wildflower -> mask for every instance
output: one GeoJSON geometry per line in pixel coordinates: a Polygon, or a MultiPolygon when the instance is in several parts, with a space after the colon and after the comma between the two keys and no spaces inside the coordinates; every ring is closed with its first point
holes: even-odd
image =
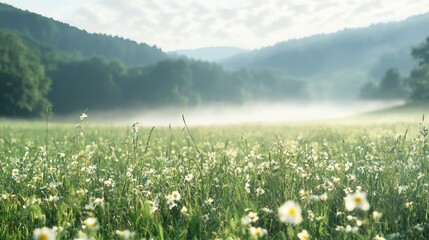
{"type": "Polygon", "coordinates": [[[206,214],[202,216],[204,222],[207,222],[209,219],[209,214],[206,214]]]}
{"type": "Polygon", "coordinates": [[[88,116],[86,113],[82,113],[82,115],[80,117],[80,121],[84,121],[88,116]]]}
{"type": "Polygon", "coordinates": [[[251,212],[248,213],[248,218],[249,218],[251,222],[256,222],[259,218],[257,215],[257,213],[251,212]]]}
{"type": "Polygon", "coordinates": [[[314,221],[315,215],[313,212],[314,211],[308,210],[307,213],[307,217],[310,221],[314,221]]]}
{"type": "Polygon", "coordinates": [[[83,189],[78,189],[80,190],[76,190],[76,193],[75,191],[76,195],[81,196],[85,195],[88,191],[89,190],[83,189]]]}
{"type": "Polygon", "coordinates": [[[169,209],[171,209],[177,206],[177,205],[174,200],[175,199],[168,199],[167,204],[169,207],[169,209]]]}
{"type": "Polygon", "coordinates": [[[84,233],[84,232],[80,231],[79,230],[77,238],[74,239],[76,240],[89,240],[88,236],[84,233]]]}
{"type": "Polygon", "coordinates": [[[15,177],[19,175],[19,170],[17,169],[13,169],[12,172],[12,176],[15,177]]]}
{"type": "Polygon", "coordinates": [[[56,233],[50,229],[46,227],[42,227],[44,228],[36,228],[33,232],[33,239],[36,240],[55,240],[56,238],[56,233]]]}
{"type": "Polygon", "coordinates": [[[113,180],[110,178],[108,179],[103,182],[106,187],[114,186],[113,185],[113,180]]]}
{"type": "Polygon", "coordinates": [[[97,206],[102,206],[104,203],[104,198],[95,198],[94,200],[94,204],[97,206]]]}
{"type": "Polygon", "coordinates": [[[305,200],[308,199],[311,193],[302,189],[299,191],[299,194],[301,198],[301,200],[305,200]]]}
{"type": "Polygon", "coordinates": [[[359,230],[359,228],[355,226],[353,227],[352,227],[349,225],[347,225],[345,229],[346,232],[350,232],[355,233],[359,230]]]}
{"type": "Polygon", "coordinates": [[[97,220],[96,218],[90,217],[88,218],[84,221],[85,227],[89,229],[90,230],[96,230],[98,229],[97,220]]]}
{"type": "Polygon", "coordinates": [[[148,203],[151,208],[151,212],[153,213],[157,211],[158,209],[158,205],[157,201],[148,201],[148,203]]]}
{"type": "Polygon", "coordinates": [[[250,193],[250,186],[251,188],[250,182],[246,182],[245,184],[245,188],[244,186],[246,192],[249,193],[250,193]]]}
{"type": "Polygon", "coordinates": [[[211,198],[206,199],[204,202],[206,205],[211,205],[212,204],[214,200],[211,198]]]}
{"type": "Polygon", "coordinates": [[[334,183],[339,183],[340,182],[340,178],[336,177],[334,177],[332,178],[334,183]]]}
{"type": "Polygon", "coordinates": [[[320,195],[319,198],[321,201],[326,201],[328,197],[327,193],[324,193],[320,195]]]}
{"type": "Polygon", "coordinates": [[[380,236],[377,234],[374,238],[374,240],[385,240],[385,238],[381,236],[380,236]]]}
{"type": "Polygon", "coordinates": [[[177,201],[179,201],[181,198],[181,196],[179,192],[177,191],[173,191],[171,195],[172,199],[172,200],[177,201]]]}
{"type": "Polygon", "coordinates": [[[364,211],[366,211],[370,208],[370,204],[368,202],[366,198],[366,193],[362,192],[358,192],[354,194],[349,194],[345,199],[345,207],[347,211],[352,211],[356,208],[358,208],[364,211]]]}
{"type": "Polygon", "coordinates": [[[129,239],[134,237],[135,233],[136,232],[132,232],[128,230],[119,231],[121,230],[117,230],[115,231],[116,235],[118,235],[120,238],[125,239],[129,239]]]}
{"type": "Polygon", "coordinates": [[[325,178],[324,181],[323,188],[329,191],[332,191],[334,189],[334,185],[329,179],[325,178]]]}
{"type": "Polygon", "coordinates": [[[378,222],[382,217],[384,215],[381,213],[376,211],[375,210],[372,214],[374,221],[378,222]]]}
{"type": "Polygon", "coordinates": [[[406,202],[405,207],[407,208],[411,208],[413,206],[414,202],[406,202]]]}
{"type": "Polygon", "coordinates": [[[58,196],[54,196],[50,195],[46,200],[46,201],[51,202],[56,202],[60,199],[59,198],[58,196]]]}
{"type": "Polygon", "coordinates": [[[56,233],[56,234],[60,233],[64,230],[63,227],[59,226],[60,227],[57,226],[53,226],[52,229],[52,231],[56,233]]]}
{"type": "Polygon", "coordinates": [[[293,201],[289,200],[290,201],[285,202],[282,206],[278,208],[279,218],[281,222],[285,222],[294,225],[300,224],[302,222],[301,207],[293,201]]]}
{"type": "Polygon", "coordinates": [[[251,236],[256,239],[260,238],[261,237],[262,237],[267,234],[267,230],[260,227],[256,228],[254,227],[250,227],[249,231],[250,231],[251,236]]]}
{"type": "Polygon", "coordinates": [[[257,196],[261,195],[265,193],[265,190],[261,188],[257,188],[256,190],[256,194],[257,196]]]}
{"type": "Polygon", "coordinates": [[[185,181],[190,182],[193,178],[194,177],[192,173],[189,174],[185,176],[185,181]]]}
{"type": "Polygon", "coordinates": [[[184,205],[180,211],[183,215],[189,215],[187,214],[188,210],[184,205]]]}
{"type": "Polygon", "coordinates": [[[297,234],[298,238],[301,240],[306,240],[310,239],[310,235],[304,228],[302,231],[297,234]]]}
{"type": "Polygon", "coordinates": [[[270,213],[274,212],[270,209],[266,207],[265,207],[260,210],[266,213],[270,213]]]}

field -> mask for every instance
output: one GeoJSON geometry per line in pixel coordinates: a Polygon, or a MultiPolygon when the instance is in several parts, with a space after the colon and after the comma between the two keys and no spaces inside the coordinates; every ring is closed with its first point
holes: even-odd
{"type": "Polygon", "coordinates": [[[420,116],[411,120],[382,122],[353,120],[332,123],[328,122],[281,125],[251,125],[207,127],[186,126],[173,128],[148,128],[137,125],[121,126],[96,125],[83,117],[74,124],[16,122],[0,120],[0,239],[129,239],[351,239],[429,239],[429,155],[427,123],[420,116]]]}

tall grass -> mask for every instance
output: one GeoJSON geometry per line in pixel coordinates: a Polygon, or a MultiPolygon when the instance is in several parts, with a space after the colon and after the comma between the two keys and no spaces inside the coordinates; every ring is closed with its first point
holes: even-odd
{"type": "Polygon", "coordinates": [[[59,239],[119,239],[124,238],[151,239],[304,239],[309,235],[314,239],[429,239],[428,132],[424,124],[328,125],[197,127],[187,126],[183,128],[139,128],[137,124],[121,127],[87,125],[83,118],[77,125],[50,124],[48,133],[42,123],[15,123],[4,121],[0,122],[0,239],[28,239],[41,236],[43,230],[59,239]],[[282,221],[280,207],[289,200],[297,205],[291,217],[302,217],[302,221],[282,221]],[[346,210],[345,200],[356,193],[365,195],[352,210],[346,210]],[[369,203],[369,209],[360,206],[360,201],[369,203]]]}

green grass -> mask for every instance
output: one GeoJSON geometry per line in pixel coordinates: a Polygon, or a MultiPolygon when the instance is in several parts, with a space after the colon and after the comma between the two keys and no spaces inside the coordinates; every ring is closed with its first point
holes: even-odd
{"type": "Polygon", "coordinates": [[[393,121],[386,123],[374,123],[366,116],[358,119],[331,123],[326,122],[286,125],[253,125],[209,127],[172,128],[141,128],[137,131],[130,126],[87,125],[85,121],[81,124],[50,124],[46,132],[46,123],[0,120],[0,239],[30,239],[35,229],[46,227],[57,232],[57,239],[73,239],[84,235],[98,239],[120,239],[117,231],[130,230],[136,239],[251,239],[250,227],[261,227],[268,233],[260,239],[298,239],[297,234],[305,230],[315,239],[373,239],[377,235],[388,239],[397,234],[397,239],[429,239],[429,185],[429,153],[426,123],[419,124],[421,114],[417,121],[393,121]],[[278,208],[288,200],[292,200],[302,208],[302,222],[296,225],[280,222],[278,208]],[[366,193],[370,209],[346,211],[344,197],[359,191],[366,193]],[[181,200],[171,201],[177,205],[170,210],[167,197],[174,191],[180,192],[181,200]],[[250,212],[257,213],[258,220],[247,225],[241,223],[250,212]],[[88,218],[97,218],[96,226],[85,226],[88,218]],[[380,220],[374,218],[373,211],[383,213],[380,220]],[[334,187],[325,188],[327,180],[334,187]]]}

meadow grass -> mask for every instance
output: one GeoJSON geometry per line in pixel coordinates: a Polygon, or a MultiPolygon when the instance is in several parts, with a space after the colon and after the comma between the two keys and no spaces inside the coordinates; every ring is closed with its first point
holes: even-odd
{"type": "Polygon", "coordinates": [[[0,239],[153,239],[309,239],[379,239],[429,239],[429,187],[428,132],[425,122],[353,123],[349,122],[293,124],[287,125],[246,125],[207,127],[146,128],[135,125],[124,126],[90,125],[87,118],[72,124],[49,124],[47,132],[45,123],[0,121],[0,239]]]}

